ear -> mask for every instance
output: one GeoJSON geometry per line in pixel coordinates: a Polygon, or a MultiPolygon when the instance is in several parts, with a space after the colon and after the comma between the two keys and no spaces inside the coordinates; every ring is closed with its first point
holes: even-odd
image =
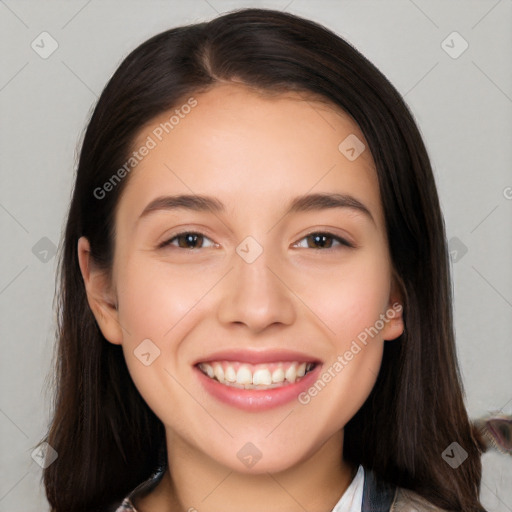
{"type": "Polygon", "coordinates": [[[384,340],[394,340],[403,334],[405,327],[403,318],[404,306],[404,297],[402,291],[404,284],[398,275],[393,269],[393,273],[389,300],[385,313],[384,321],[385,325],[381,331],[382,336],[384,340]]]}
{"type": "Polygon", "coordinates": [[[88,239],[82,236],[78,241],[78,260],[86,291],[87,299],[92,312],[104,337],[113,344],[122,344],[122,330],[118,318],[118,312],[115,298],[111,290],[110,280],[105,271],[98,268],[92,258],[88,239]]]}

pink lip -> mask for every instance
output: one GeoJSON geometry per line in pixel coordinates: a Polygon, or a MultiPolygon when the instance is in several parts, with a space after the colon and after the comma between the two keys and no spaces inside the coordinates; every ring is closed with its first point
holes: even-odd
{"type": "MultiPolygon", "coordinates": [[[[202,385],[207,392],[219,401],[244,410],[253,412],[267,410],[287,403],[297,398],[299,394],[304,392],[316,382],[323,364],[318,364],[315,368],[304,376],[301,380],[293,384],[289,384],[282,387],[264,390],[247,390],[225,385],[207,376],[196,366],[193,367],[202,385]]],[[[291,360],[297,360],[295,355],[291,360]]]]}
{"type": "Polygon", "coordinates": [[[251,351],[238,349],[217,352],[198,360],[193,363],[194,365],[201,362],[222,361],[236,361],[254,364],[291,361],[304,362],[312,362],[319,363],[318,358],[305,354],[297,352],[285,350],[271,350],[251,351]]]}

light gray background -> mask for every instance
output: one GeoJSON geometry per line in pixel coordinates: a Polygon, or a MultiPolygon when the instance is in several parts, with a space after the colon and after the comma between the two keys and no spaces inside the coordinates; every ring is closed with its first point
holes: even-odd
{"type": "MultiPolygon", "coordinates": [[[[50,399],[44,390],[54,339],[54,313],[52,308],[56,262],[50,244],[58,245],[69,200],[78,145],[89,114],[107,80],[127,53],[149,37],[173,26],[206,20],[237,7],[260,6],[281,9],[321,22],[351,42],[379,68],[406,98],[425,138],[435,172],[449,239],[458,252],[452,261],[457,344],[471,418],[493,411],[512,413],[512,199],[512,136],[512,0],[448,1],[403,0],[399,1],[323,1],[287,0],[266,2],[209,0],[179,1],[28,1],[0,0],[0,170],[0,220],[2,244],[0,271],[1,343],[0,449],[1,453],[0,511],[19,512],[49,510],[40,482],[41,469],[31,457],[32,448],[46,432],[50,399]],[[446,53],[441,43],[455,30],[470,44],[467,50],[456,59],[446,53]],[[58,42],[58,49],[45,60],[30,45],[45,30],[58,42]]],[[[482,501],[489,511],[512,511],[512,457],[487,453],[483,458],[482,501]]],[[[462,40],[448,40],[452,53],[462,48],[462,40]]]]}

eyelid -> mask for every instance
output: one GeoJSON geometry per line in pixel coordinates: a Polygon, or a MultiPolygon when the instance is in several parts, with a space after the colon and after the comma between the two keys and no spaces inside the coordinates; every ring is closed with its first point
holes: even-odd
{"type": "MultiPolygon", "coordinates": [[[[198,235],[213,242],[213,244],[218,245],[214,240],[204,233],[197,230],[190,229],[188,230],[183,230],[171,235],[170,235],[157,245],[157,248],[164,248],[168,246],[175,247],[170,245],[173,240],[174,241],[177,237],[182,236],[188,234],[198,235]]],[[[180,247],[176,247],[176,249],[181,249],[180,247]]],[[[193,250],[191,249],[184,249],[187,250],[193,250]]]]}
{"type": "MultiPolygon", "coordinates": [[[[341,235],[337,235],[328,229],[326,228],[323,229],[315,229],[309,232],[300,238],[298,242],[303,240],[303,239],[315,234],[326,235],[330,238],[337,240],[341,247],[350,248],[357,248],[357,245],[345,236],[341,235]]],[[[327,249],[320,249],[325,251],[334,250],[332,247],[327,249]]],[[[297,242],[294,243],[297,244],[297,242]]]]}

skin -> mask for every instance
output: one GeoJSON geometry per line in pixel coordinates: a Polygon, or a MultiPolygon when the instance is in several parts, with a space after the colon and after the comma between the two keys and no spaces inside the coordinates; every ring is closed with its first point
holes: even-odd
{"type": "MultiPolygon", "coordinates": [[[[405,328],[399,312],[306,406],[295,401],[263,412],[244,411],[218,401],[204,391],[192,367],[193,362],[218,350],[236,348],[259,349],[282,348],[300,351],[320,359],[326,369],[348,350],[353,340],[401,299],[393,275],[374,160],[359,128],[349,116],[330,104],[294,93],[265,96],[240,84],[227,83],[195,96],[199,104],[134,168],[116,211],[116,243],[112,275],[104,275],[90,258],[88,239],[79,239],[79,261],[91,308],[107,341],[122,346],[130,374],[144,399],[165,425],[169,468],[158,487],[147,496],[134,502],[139,512],[185,511],[194,506],[199,512],[331,510],[349,485],[356,469],[342,460],[344,428],[370,394],[379,371],[385,341],[398,338],[405,328]],[[227,206],[224,214],[183,210],[154,212],[136,221],[147,204],[157,196],[183,193],[213,195],[227,206]],[[318,192],[351,194],[367,206],[375,221],[349,207],[283,215],[285,207],[293,197],[318,192]],[[351,133],[366,144],[366,149],[355,161],[349,161],[337,147],[351,133]],[[264,252],[249,265],[234,249],[250,234],[261,246],[264,252]],[[162,351],[150,366],[144,366],[133,352],[147,337],[162,351]],[[199,231],[206,236],[190,248],[175,238],[172,246],[158,249],[156,245],[182,231],[199,231]],[[249,441],[261,451],[261,459],[250,469],[240,462],[236,453],[249,441]],[[351,249],[330,238],[326,249],[306,235],[328,231],[358,245],[351,249]]],[[[141,131],[133,147],[139,147],[157,125],[171,116],[166,112],[141,131]]]]}

